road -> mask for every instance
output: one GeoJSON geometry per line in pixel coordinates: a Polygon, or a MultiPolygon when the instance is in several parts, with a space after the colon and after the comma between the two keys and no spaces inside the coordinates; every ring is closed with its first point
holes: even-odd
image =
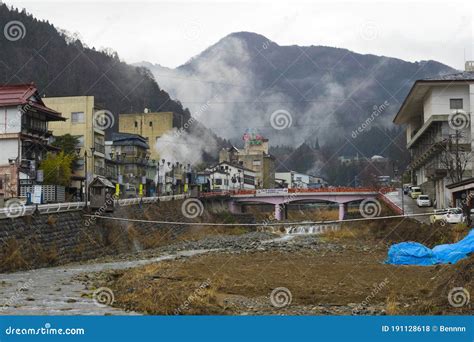
{"type": "MultiPolygon", "coordinates": [[[[402,189],[397,189],[397,191],[388,193],[386,195],[387,198],[401,208],[402,206],[402,196],[404,196],[403,201],[403,206],[405,215],[420,214],[425,213],[429,213],[433,212],[433,207],[418,207],[415,200],[411,199],[408,195],[403,195],[402,189]]],[[[429,223],[429,215],[424,216],[414,216],[413,218],[423,223],[429,223]]]]}

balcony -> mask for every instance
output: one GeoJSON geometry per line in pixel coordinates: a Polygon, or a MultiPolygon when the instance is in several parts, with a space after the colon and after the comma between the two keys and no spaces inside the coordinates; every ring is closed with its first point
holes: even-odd
{"type": "Polygon", "coordinates": [[[425,170],[426,174],[427,177],[432,180],[441,179],[447,176],[448,174],[447,170],[445,168],[441,167],[430,167],[425,170]]]}

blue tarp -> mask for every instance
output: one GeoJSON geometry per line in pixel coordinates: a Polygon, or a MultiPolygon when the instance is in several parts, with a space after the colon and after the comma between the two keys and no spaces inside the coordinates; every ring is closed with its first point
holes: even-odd
{"type": "Polygon", "coordinates": [[[424,266],[438,264],[453,264],[466,257],[470,254],[474,252],[474,229],[471,229],[468,235],[463,239],[456,243],[450,244],[439,245],[431,249],[419,243],[413,242],[405,242],[396,244],[391,246],[388,252],[388,257],[385,263],[399,265],[417,265],[424,266]]]}

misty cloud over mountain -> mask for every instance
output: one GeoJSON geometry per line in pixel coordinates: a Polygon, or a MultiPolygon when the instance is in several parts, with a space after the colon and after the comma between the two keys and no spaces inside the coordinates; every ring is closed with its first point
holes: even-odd
{"type": "Polygon", "coordinates": [[[452,68],[434,61],[425,61],[413,63],[394,58],[360,54],[344,49],[320,46],[281,46],[256,33],[241,32],[228,35],[180,67],[171,69],[145,62],[138,64],[150,69],[159,84],[191,111],[192,115],[218,135],[239,144],[246,129],[256,129],[271,140],[271,145],[288,145],[296,147],[305,142],[313,145],[316,139],[323,144],[345,137],[349,138],[371,116],[369,131],[371,127],[390,127],[394,115],[415,80],[433,75],[454,72],[452,68]],[[383,110],[374,117],[373,112],[383,105],[383,110]]]}

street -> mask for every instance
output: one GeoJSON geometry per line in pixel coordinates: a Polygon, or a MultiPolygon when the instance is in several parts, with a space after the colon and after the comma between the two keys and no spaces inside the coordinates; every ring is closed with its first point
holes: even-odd
{"type": "MultiPolygon", "coordinates": [[[[396,192],[391,192],[386,194],[386,197],[395,204],[400,207],[402,207],[402,196],[404,196],[403,201],[403,207],[405,215],[428,213],[433,212],[433,207],[421,207],[421,208],[417,206],[416,201],[407,195],[403,195],[403,192],[401,188],[398,188],[396,192]]],[[[413,218],[423,223],[429,223],[429,215],[424,216],[414,216],[413,218]]]]}

